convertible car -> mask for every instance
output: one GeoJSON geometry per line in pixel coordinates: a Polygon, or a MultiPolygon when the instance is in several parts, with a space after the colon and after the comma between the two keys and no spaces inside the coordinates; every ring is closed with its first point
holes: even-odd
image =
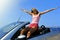
{"type": "MultiPolygon", "coordinates": [[[[27,27],[25,26],[27,25],[31,22],[14,22],[10,24],[5,26],[0,29],[0,40],[20,40],[17,38],[20,34],[20,32],[23,28],[27,27]]],[[[60,33],[60,31],[58,31],[58,29],[54,28],[56,29],[53,28],[49,28],[44,26],[44,25],[40,25],[42,26],[39,26],[39,30],[32,35],[31,36],[29,39],[26,40],[49,40],[47,39],[49,38],[56,35],[60,33]]],[[[26,39],[23,39],[21,40],[25,40],[26,39]]]]}

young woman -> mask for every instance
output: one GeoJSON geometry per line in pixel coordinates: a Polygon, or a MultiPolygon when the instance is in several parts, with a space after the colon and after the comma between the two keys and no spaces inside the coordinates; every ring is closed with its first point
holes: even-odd
{"type": "Polygon", "coordinates": [[[31,15],[32,17],[32,21],[29,25],[29,26],[21,30],[20,35],[23,35],[27,33],[27,37],[28,39],[31,35],[32,34],[38,30],[38,25],[39,19],[41,16],[42,15],[46,13],[56,9],[57,8],[52,8],[52,9],[41,12],[38,12],[38,10],[34,8],[32,8],[31,12],[28,11],[23,9],[21,10],[31,15]]]}

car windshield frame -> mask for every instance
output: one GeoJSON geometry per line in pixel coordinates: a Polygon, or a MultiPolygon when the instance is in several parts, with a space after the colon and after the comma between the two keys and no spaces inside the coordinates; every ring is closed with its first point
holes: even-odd
{"type": "Polygon", "coordinates": [[[20,25],[25,22],[15,22],[10,24],[9,24],[5,26],[0,29],[0,39],[12,30],[19,25],[20,25]]]}

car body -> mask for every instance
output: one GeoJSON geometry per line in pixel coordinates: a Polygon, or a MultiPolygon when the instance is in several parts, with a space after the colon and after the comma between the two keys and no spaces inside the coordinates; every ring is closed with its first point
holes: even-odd
{"type": "MultiPolygon", "coordinates": [[[[0,29],[0,40],[16,40],[16,38],[20,35],[20,31],[24,28],[25,28],[26,25],[30,23],[31,22],[23,22],[19,21],[21,22],[14,22],[8,25],[7,25],[0,29]]],[[[59,28],[50,28],[46,27],[46,29],[42,31],[42,33],[40,35],[41,30],[39,29],[43,27],[39,27],[39,28],[38,32],[35,32],[36,34],[32,36],[30,36],[32,37],[27,40],[48,40],[54,36],[54,37],[58,34],[60,34],[60,32],[59,28]]]]}

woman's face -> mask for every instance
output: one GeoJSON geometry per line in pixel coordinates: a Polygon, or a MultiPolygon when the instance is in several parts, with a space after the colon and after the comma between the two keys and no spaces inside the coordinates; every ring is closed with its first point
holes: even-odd
{"type": "Polygon", "coordinates": [[[32,8],[32,11],[34,14],[38,14],[38,11],[34,8],[32,8]]]}

